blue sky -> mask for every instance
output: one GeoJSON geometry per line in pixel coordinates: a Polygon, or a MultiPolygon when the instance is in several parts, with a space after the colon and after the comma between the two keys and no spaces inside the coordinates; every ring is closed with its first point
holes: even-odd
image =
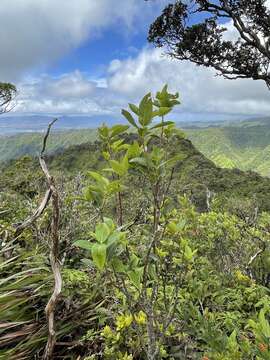
{"type": "Polygon", "coordinates": [[[147,27],[139,31],[131,32],[124,34],[117,29],[116,26],[111,26],[94,39],[89,39],[79,47],[74,49],[56,62],[50,70],[51,74],[55,76],[59,76],[64,73],[72,72],[75,69],[79,69],[83,72],[87,72],[94,77],[99,77],[103,76],[108,64],[109,63],[116,58],[122,60],[137,53],[147,44],[146,41],[147,27]]]}
{"type": "MultiPolygon", "coordinates": [[[[1,32],[0,80],[14,82],[20,90],[14,114],[71,114],[93,116],[99,115],[114,116],[130,101],[135,102],[148,91],[155,92],[167,82],[171,90],[181,92],[182,104],[175,114],[176,119],[215,119],[242,118],[247,116],[268,115],[270,110],[269,92],[263,83],[246,80],[229,81],[215,75],[212,70],[197,67],[187,62],[172,61],[166,57],[161,49],[155,49],[147,43],[147,34],[149,26],[167,3],[167,0],[154,0],[146,2],[142,0],[21,0],[1,0],[0,14],[1,32]]],[[[235,38],[235,31],[229,22],[226,37],[235,38]]]]}

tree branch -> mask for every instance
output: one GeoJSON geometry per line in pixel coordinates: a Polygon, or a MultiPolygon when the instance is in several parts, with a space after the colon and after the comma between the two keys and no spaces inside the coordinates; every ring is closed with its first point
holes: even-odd
{"type": "Polygon", "coordinates": [[[28,227],[41,216],[48,204],[50,200],[52,192],[49,188],[46,192],[44,197],[40,205],[33,214],[33,215],[28,218],[22,223],[14,225],[15,229],[16,229],[15,236],[18,236],[24,229],[28,227]]]}
{"type": "Polygon", "coordinates": [[[54,178],[50,175],[44,156],[48,139],[52,125],[58,120],[54,119],[48,126],[47,131],[44,137],[43,142],[43,146],[40,155],[39,159],[40,165],[45,175],[52,198],[52,208],[53,210],[51,226],[50,262],[52,270],[54,277],[54,289],[52,294],[46,306],[45,311],[48,323],[48,327],[49,333],[47,342],[45,350],[43,356],[43,360],[48,360],[53,359],[53,353],[56,342],[55,321],[54,315],[56,306],[61,292],[62,284],[62,280],[60,268],[60,264],[58,259],[59,251],[59,221],[60,217],[59,204],[59,197],[57,187],[56,189],[54,178]]]}

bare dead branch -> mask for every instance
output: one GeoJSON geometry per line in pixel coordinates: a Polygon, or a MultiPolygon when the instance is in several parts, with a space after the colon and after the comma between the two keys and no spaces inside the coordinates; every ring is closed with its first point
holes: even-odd
{"type": "MultiPolygon", "coordinates": [[[[43,139],[43,146],[40,154],[40,158],[43,158],[45,150],[46,150],[47,140],[49,136],[51,129],[51,128],[53,125],[58,119],[56,118],[51,122],[49,124],[47,130],[43,139]]],[[[46,174],[45,174],[46,176],[48,175],[46,174]]]]}
{"type": "Polygon", "coordinates": [[[266,249],[266,242],[262,239],[258,237],[255,237],[254,240],[258,240],[261,244],[261,248],[253,255],[250,258],[246,266],[246,269],[245,269],[247,273],[250,277],[252,280],[253,278],[253,276],[251,267],[255,260],[262,254],[263,254],[266,249]]]}
{"type": "Polygon", "coordinates": [[[263,253],[264,251],[264,249],[261,249],[257,251],[256,254],[251,257],[248,263],[248,268],[249,268],[259,255],[263,253]]]}
{"type": "Polygon", "coordinates": [[[59,205],[59,196],[58,191],[55,184],[54,178],[50,175],[45,159],[44,155],[46,148],[47,142],[50,132],[52,126],[58,119],[54,119],[48,126],[47,131],[44,137],[43,142],[43,146],[39,158],[40,165],[43,171],[46,178],[49,189],[51,193],[52,201],[52,210],[53,210],[51,226],[50,262],[52,270],[54,277],[54,289],[52,294],[46,306],[45,311],[48,323],[48,332],[49,330],[48,338],[45,350],[43,356],[43,360],[48,360],[53,359],[53,353],[56,342],[55,321],[54,315],[56,306],[61,292],[62,284],[62,280],[60,268],[60,263],[58,259],[59,251],[59,220],[60,216],[59,205]]]}
{"type": "Polygon", "coordinates": [[[22,223],[14,225],[15,229],[16,229],[15,236],[17,236],[26,228],[32,225],[32,223],[38,219],[42,214],[47,206],[50,200],[52,192],[49,188],[46,192],[44,197],[41,203],[34,213],[22,223]]]}
{"type": "Polygon", "coordinates": [[[251,272],[251,267],[254,262],[265,250],[265,248],[258,250],[250,259],[248,262],[247,267],[246,265],[246,270],[251,279],[253,279],[252,270],[251,272]]]}

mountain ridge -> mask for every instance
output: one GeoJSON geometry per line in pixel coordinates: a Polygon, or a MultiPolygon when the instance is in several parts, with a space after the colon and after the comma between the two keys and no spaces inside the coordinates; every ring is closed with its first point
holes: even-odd
{"type": "MultiPolygon", "coordinates": [[[[230,123],[222,123],[215,125],[204,122],[199,127],[195,123],[189,124],[180,124],[187,136],[201,152],[218,166],[225,168],[238,168],[242,170],[249,170],[256,171],[264,176],[270,176],[270,118],[259,118],[230,123]]],[[[42,142],[42,131],[38,132],[24,133],[14,135],[2,136],[0,143],[0,162],[3,162],[26,155],[36,155],[40,150],[40,145],[42,142]]],[[[72,129],[63,129],[56,126],[50,137],[48,144],[48,152],[51,153],[67,148],[72,145],[79,145],[96,139],[96,131],[94,128],[72,129]]],[[[49,120],[47,117],[46,126],[44,122],[45,129],[49,120]]]]}
{"type": "MultiPolygon", "coordinates": [[[[187,193],[194,201],[200,210],[205,210],[206,202],[206,192],[209,190],[215,198],[217,194],[219,201],[231,207],[236,198],[240,201],[255,201],[260,210],[270,211],[270,198],[268,201],[268,195],[270,192],[270,179],[262,176],[255,172],[251,171],[246,172],[238,169],[227,169],[219,167],[211,160],[206,158],[192,143],[189,139],[181,139],[174,143],[172,147],[173,156],[180,153],[184,155],[184,159],[180,162],[176,170],[175,183],[171,186],[180,194],[187,193]]],[[[64,174],[72,178],[79,173],[85,174],[92,169],[99,168],[103,160],[101,154],[98,149],[99,145],[97,141],[69,146],[70,147],[58,149],[56,152],[48,154],[48,165],[54,174],[64,174]]],[[[37,179],[42,178],[37,158],[27,157],[11,160],[2,167],[2,179],[0,182],[0,191],[4,191],[6,187],[10,186],[20,191],[25,191],[25,181],[30,184],[28,188],[33,189],[37,179]],[[21,178],[16,180],[13,185],[9,185],[9,180],[12,176],[20,169],[21,178]],[[30,173],[28,169],[32,169],[30,173]]]]}

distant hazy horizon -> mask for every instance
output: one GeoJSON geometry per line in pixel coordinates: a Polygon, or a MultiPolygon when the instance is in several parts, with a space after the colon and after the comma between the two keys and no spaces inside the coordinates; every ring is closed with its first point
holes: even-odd
{"type": "MultiPolygon", "coordinates": [[[[103,122],[110,126],[116,123],[125,122],[121,115],[118,117],[114,115],[98,115],[94,116],[84,115],[60,115],[54,114],[50,115],[46,114],[42,115],[27,115],[9,114],[0,116],[0,135],[12,135],[20,133],[31,133],[44,131],[51,119],[58,117],[59,121],[55,124],[54,129],[57,130],[90,129],[99,127],[103,122]]],[[[258,115],[257,117],[253,116],[235,115],[228,116],[227,114],[218,114],[220,115],[193,113],[175,113],[170,119],[185,126],[192,126],[198,123],[214,123],[239,121],[247,119],[261,117],[258,115]]]]}

